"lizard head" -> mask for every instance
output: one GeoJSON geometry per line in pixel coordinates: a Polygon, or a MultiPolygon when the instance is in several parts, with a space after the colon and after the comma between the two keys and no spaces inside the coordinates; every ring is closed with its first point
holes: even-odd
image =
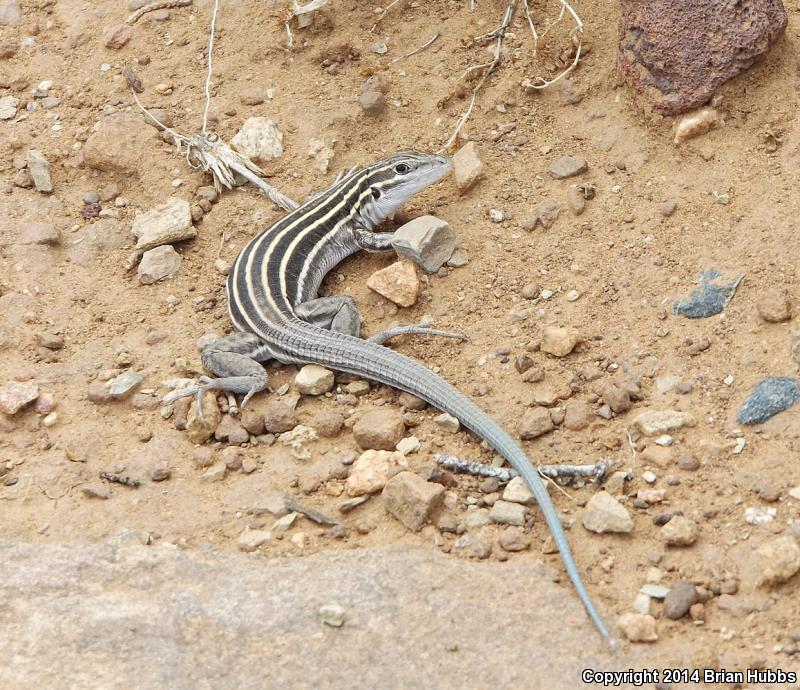
{"type": "Polygon", "coordinates": [[[367,173],[362,179],[362,202],[359,213],[365,225],[372,228],[391,215],[415,195],[438,180],[450,171],[452,163],[448,157],[440,154],[430,154],[414,150],[400,152],[384,160],[367,167],[363,172],[367,173]]]}

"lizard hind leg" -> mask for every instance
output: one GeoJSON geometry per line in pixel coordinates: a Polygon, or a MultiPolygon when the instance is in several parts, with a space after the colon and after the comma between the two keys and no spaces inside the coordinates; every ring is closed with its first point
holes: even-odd
{"type": "Polygon", "coordinates": [[[191,396],[195,397],[198,418],[203,422],[202,397],[206,391],[216,390],[231,394],[244,395],[241,406],[245,406],[252,396],[268,387],[268,375],[260,363],[276,356],[267,344],[253,334],[237,332],[213,342],[201,350],[201,360],[205,368],[217,378],[201,376],[198,384],[175,391],[164,398],[164,403],[170,403],[180,398],[191,396]]]}

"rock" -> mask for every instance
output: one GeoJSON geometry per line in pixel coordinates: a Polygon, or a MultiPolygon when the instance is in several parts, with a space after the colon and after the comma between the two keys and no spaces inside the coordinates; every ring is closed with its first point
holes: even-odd
{"type": "Polygon", "coordinates": [[[419,439],[414,436],[408,436],[399,441],[396,446],[396,450],[405,456],[418,452],[421,446],[419,439]]]}
{"type": "Polygon", "coordinates": [[[111,497],[111,489],[107,483],[99,481],[92,481],[81,486],[81,491],[87,498],[96,498],[106,500],[111,497]]]}
{"type": "Polygon", "coordinates": [[[766,291],[762,294],[757,303],[757,309],[759,314],[764,321],[771,323],[778,323],[790,320],[792,318],[791,303],[785,290],[774,288],[766,291]]]}
{"type": "Polygon", "coordinates": [[[137,270],[139,282],[145,286],[163,280],[173,278],[178,272],[182,263],[182,258],[171,245],[162,245],[144,252],[137,270]]]}
{"type": "Polygon", "coordinates": [[[251,117],[246,120],[239,131],[231,140],[231,147],[238,152],[257,163],[266,163],[279,157],[283,154],[282,141],[282,134],[271,120],[265,117],[251,117]]]}
{"type": "Polygon", "coordinates": [[[302,367],[295,378],[295,385],[300,393],[306,395],[321,395],[331,390],[334,384],[334,373],[330,370],[315,364],[309,364],[302,367]]]}
{"type": "Polygon", "coordinates": [[[112,399],[117,400],[123,400],[130,396],[137,388],[143,379],[143,376],[131,370],[126,370],[109,381],[108,388],[109,393],[112,399]]]}
{"type": "Polygon", "coordinates": [[[18,47],[16,43],[9,42],[0,42],[0,60],[8,59],[14,56],[18,52],[18,47]]]}
{"type": "Polygon", "coordinates": [[[409,307],[415,304],[418,298],[420,290],[420,283],[414,265],[406,261],[398,261],[385,268],[373,273],[367,280],[367,286],[374,291],[401,307],[409,307]]]}
{"type": "Polygon", "coordinates": [[[388,408],[373,409],[362,416],[353,427],[353,435],[360,448],[364,450],[393,450],[405,433],[405,424],[402,416],[398,411],[388,408]]]}
{"type": "Polygon", "coordinates": [[[82,150],[84,164],[88,167],[121,175],[137,175],[142,167],[142,157],[145,152],[156,151],[159,141],[155,129],[147,125],[140,116],[130,113],[118,113],[107,117],[101,122],[96,130],[86,141],[82,150]]]}
{"type": "Polygon", "coordinates": [[[628,391],[610,381],[598,381],[594,387],[595,392],[602,397],[603,401],[607,404],[614,413],[621,414],[630,410],[633,404],[628,391]]]}
{"type": "Polygon", "coordinates": [[[44,348],[55,351],[63,349],[64,345],[64,341],[61,336],[47,332],[41,332],[36,334],[37,343],[44,348]]]}
{"type": "Polygon", "coordinates": [[[671,217],[674,213],[677,207],[677,203],[673,200],[667,200],[662,203],[659,208],[659,212],[662,217],[666,218],[671,217]]]}
{"type": "Polygon", "coordinates": [[[427,407],[427,403],[425,400],[406,392],[401,392],[398,398],[399,404],[405,409],[418,411],[423,410],[427,407]]]}
{"type": "Polygon", "coordinates": [[[759,547],[755,553],[760,573],[757,582],[758,586],[774,586],[786,582],[800,571],[800,547],[795,538],[789,535],[785,535],[770,540],[759,547]]]}
{"type": "Polygon", "coordinates": [[[519,435],[522,440],[531,440],[548,432],[555,428],[548,410],[540,407],[525,410],[519,425],[519,435]]]}
{"type": "Polygon", "coordinates": [[[705,104],[721,84],[748,68],[763,55],[784,31],[787,21],[786,13],[780,0],[748,0],[730,5],[709,0],[669,0],[656,4],[625,0],[621,6],[619,66],[635,89],[659,111],[669,115],[682,113],[705,104]]]}
{"type": "Polygon", "coordinates": [[[717,111],[711,108],[703,108],[703,109],[687,115],[678,123],[673,141],[677,145],[686,140],[703,134],[722,123],[717,111]]]}
{"type": "Polygon", "coordinates": [[[652,410],[640,413],[634,418],[633,425],[636,427],[646,436],[656,436],[685,427],[693,427],[696,423],[694,416],[689,413],[682,412],[675,410],[652,410]]]}
{"type": "Polygon", "coordinates": [[[19,23],[21,15],[19,0],[2,0],[0,3],[0,25],[14,25],[19,23]]]}
{"type": "Polygon", "coordinates": [[[376,88],[365,88],[361,93],[359,97],[359,102],[366,115],[373,116],[381,115],[385,108],[385,97],[383,93],[376,88]]]}
{"type": "MultiPolygon", "coordinates": [[[[249,441],[249,434],[238,419],[228,414],[222,416],[214,431],[214,438],[219,441],[226,441],[233,445],[238,445],[249,441]]],[[[241,467],[241,462],[239,462],[237,469],[241,467]]]]}
{"type": "Polygon", "coordinates": [[[669,591],[664,600],[664,612],[667,617],[674,620],[680,619],[688,613],[691,606],[698,602],[699,598],[695,585],[691,581],[681,580],[672,584],[669,591]]]}
{"type": "MultiPolygon", "coordinates": [[[[468,530],[475,530],[487,526],[491,521],[489,514],[489,510],[484,508],[477,509],[468,511],[464,523],[468,530]]],[[[454,531],[458,531],[457,525],[454,531]]]]}
{"type": "Polygon", "coordinates": [[[392,241],[392,246],[399,256],[407,257],[429,273],[436,273],[451,256],[456,247],[456,239],[455,234],[447,222],[430,215],[426,215],[417,218],[403,225],[395,231],[392,241]]]}
{"type": "Polygon", "coordinates": [[[587,530],[601,534],[610,532],[617,533],[629,533],[633,531],[633,522],[628,511],[620,502],[605,491],[599,491],[588,501],[582,517],[582,524],[587,530]]]}
{"type": "MultiPolygon", "coordinates": [[[[254,558],[218,543],[227,527],[213,538],[213,548],[175,548],[166,536],[149,546],[133,543],[117,546],[107,541],[27,542],[12,539],[4,547],[0,600],[11,603],[3,614],[4,661],[0,670],[0,686],[9,690],[85,688],[160,690],[183,688],[245,689],[268,688],[419,688],[449,686],[467,688],[574,688],[587,661],[565,652],[585,638],[593,656],[605,658],[576,597],[565,597],[564,584],[552,582],[529,558],[512,559],[501,566],[445,556],[414,538],[380,547],[334,548],[322,536],[313,538],[315,553],[298,558],[295,553],[254,558]],[[321,622],[320,607],[341,604],[357,625],[336,630],[321,622]],[[139,663],[123,650],[147,649],[148,663],[139,663]]],[[[632,646],[624,651],[625,668],[647,668],[655,659],[632,646]]],[[[680,634],[669,645],[679,647],[680,634]]]]}
{"type": "Polygon", "coordinates": [[[690,318],[706,318],[721,313],[733,297],[738,286],[741,281],[741,276],[736,276],[727,281],[720,272],[714,269],[710,269],[700,273],[698,280],[700,287],[693,291],[687,299],[675,302],[673,306],[673,312],[677,315],[681,315],[690,318]]]}
{"type": "Polygon", "coordinates": [[[627,640],[634,642],[653,642],[658,640],[656,619],[652,616],[648,614],[633,613],[629,612],[619,616],[617,623],[619,628],[627,640]]]}
{"type": "Polygon", "coordinates": [[[763,423],[775,415],[789,408],[800,400],[800,386],[795,378],[788,377],[768,377],[759,382],[743,403],[736,416],[738,423],[750,425],[763,423]]]}
{"type": "Polygon", "coordinates": [[[445,488],[439,484],[426,481],[412,472],[404,471],[398,473],[387,482],[382,493],[384,504],[388,512],[397,519],[411,531],[419,531],[431,518],[443,503],[445,488]]]}
{"type": "Polygon", "coordinates": [[[103,43],[106,48],[117,50],[123,47],[129,41],[132,36],[132,28],[126,24],[116,24],[105,27],[103,31],[103,43]]]}
{"type": "Polygon", "coordinates": [[[294,410],[290,406],[279,400],[270,400],[264,408],[263,417],[263,425],[265,430],[269,433],[283,433],[289,431],[294,428],[299,424],[299,420],[294,410]]]}
{"type": "Polygon", "coordinates": [[[455,181],[458,188],[462,193],[466,191],[474,185],[482,175],[484,171],[484,165],[480,158],[478,149],[475,142],[469,142],[460,149],[453,157],[453,162],[455,181]]]}
{"type": "Polygon", "coordinates": [[[60,244],[62,238],[61,233],[57,226],[51,223],[39,222],[33,222],[23,223],[19,231],[18,241],[23,244],[49,245],[54,246],[60,244]]]}
{"type": "Polygon", "coordinates": [[[34,185],[39,192],[46,193],[52,193],[53,187],[49,169],[49,164],[45,157],[36,149],[29,149],[27,156],[27,160],[28,170],[33,180],[34,185]]]}
{"type": "Polygon", "coordinates": [[[36,400],[39,395],[39,391],[38,384],[34,381],[27,381],[23,382],[13,381],[9,381],[0,388],[0,412],[9,415],[15,414],[28,405],[36,400]]]}
{"type": "Polygon", "coordinates": [[[150,469],[150,477],[153,482],[160,482],[168,480],[171,476],[171,471],[167,465],[162,463],[157,463],[150,469]]]}
{"type": "Polygon", "coordinates": [[[243,427],[253,436],[258,436],[265,433],[264,418],[264,413],[254,408],[253,404],[249,404],[241,410],[241,422],[243,427]]]}
{"type": "Polygon", "coordinates": [[[12,120],[16,115],[17,108],[20,102],[19,99],[13,96],[5,96],[0,98],[0,120],[12,120]]]}
{"type": "Polygon", "coordinates": [[[500,531],[498,535],[498,543],[503,550],[509,552],[518,552],[530,548],[531,542],[531,537],[524,532],[520,527],[513,526],[509,526],[500,531]]]}
{"type": "Polygon", "coordinates": [[[585,211],[586,201],[584,194],[578,187],[573,186],[568,190],[567,199],[567,204],[574,215],[579,216],[585,211]]]}
{"type": "Polygon", "coordinates": [[[518,476],[511,479],[505,487],[502,497],[505,501],[527,505],[531,505],[536,502],[530,489],[525,481],[522,477],[518,476]]]}
{"type": "Polygon", "coordinates": [[[132,230],[137,239],[136,249],[142,253],[160,246],[196,237],[196,231],[192,224],[189,203],[182,199],[172,197],[165,202],[144,213],[137,214],[133,221],[132,230]]]}
{"type": "Polygon", "coordinates": [[[588,169],[588,162],[580,156],[561,156],[551,164],[549,168],[549,172],[552,177],[556,179],[566,179],[575,176],[584,172],[588,169]]]}
{"type": "Polygon", "coordinates": [[[522,223],[522,227],[528,231],[533,231],[540,223],[544,229],[549,229],[556,221],[560,213],[561,207],[557,202],[547,199],[538,205],[534,212],[534,215],[527,219],[522,223]]]}
{"type": "Polygon", "coordinates": [[[557,357],[563,357],[569,354],[581,340],[579,333],[576,329],[569,327],[560,328],[554,327],[546,327],[543,332],[541,346],[541,351],[557,357]]]}
{"type": "Polygon", "coordinates": [[[227,472],[227,464],[223,461],[218,461],[206,469],[200,477],[201,480],[207,482],[214,483],[222,481],[225,477],[227,472]]]}
{"type": "Polygon", "coordinates": [[[381,450],[368,450],[356,459],[351,468],[350,473],[346,481],[346,491],[349,496],[354,497],[377,492],[383,489],[392,474],[407,468],[405,457],[401,453],[381,450]]]}
{"type": "Polygon", "coordinates": [[[565,405],[565,416],[563,424],[566,429],[573,430],[580,430],[585,428],[594,421],[595,417],[594,413],[590,405],[584,402],[575,400],[568,400],[565,405]]]}
{"type": "Polygon", "coordinates": [[[97,404],[110,402],[112,398],[107,386],[103,382],[95,381],[88,386],[87,393],[87,398],[92,402],[97,404]]]}
{"type": "Polygon", "coordinates": [[[697,540],[698,530],[696,524],[692,521],[685,517],[678,515],[671,518],[661,529],[661,535],[663,539],[668,546],[690,546],[697,540]]]}
{"type": "Polygon", "coordinates": [[[316,415],[312,423],[318,434],[323,437],[333,438],[339,435],[344,425],[345,418],[339,413],[331,411],[322,411],[316,415]]]}
{"type": "Polygon", "coordinates": [[[203,422],[197,416],[196,404],[191,404],[188,410],[186,425],[187,436],[191,442],[199,445],[211,438],[220,422],[222,416],[217,403],[215,391],[206,391],[203,395],[201,401],[203,413],[203,422]]]}
{"type": "Polygon", "coordinates": [[[679,468],[686,471],[696,471],[700,466],[700,461],[695,456],[687,454],[682,454],[676,458],[676,463],[679,468]]]}
{"type": "Polygon", "coordinates": [[[448,413],[443,413],[436,416],[433,420],[441,429],[449,433],[457,433],[460,429],[460,421],[448,413]]]}
{"type": "Polygon", "coordinates": [[[346,613],[344,608],[336,604],[328,604],[320,607],[318,614],[321,622],[329,626],[338,628],[342,626],[346,620],[346,613]]]}
{"type": "Polygon", "coordinates": [[[649,445],[642,451],[641,458],[643,463],[654,465],[661,468],[667,468],[672,462],[672,452],[670,448],[656,445],[649,445]]]}
{"type": "Polygon", "coordinates": [[[497,524],[520,526],[525,526],[526,509],[523,505],[503,500],[496,500],[490,511],[490,517],[492,521],[497,524]]]}
{"type": "Polygon", "coordinates": [[[240,550],[246,552],[251,552],[255,551],[264,544],[272,541],[272,535],[270,531],[255,529],[246,529],[237,540],[237,544],[240,550]]]}

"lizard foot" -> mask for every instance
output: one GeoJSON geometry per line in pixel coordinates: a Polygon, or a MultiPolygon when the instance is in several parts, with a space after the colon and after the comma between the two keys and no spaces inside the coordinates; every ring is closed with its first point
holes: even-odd
{"type": "Polygon", "coordinates": [[[195,398],[196,414],[201,424],[205,424],[202,406],[202,397],[208,391],[222,391],[228,396],[229,404],[229,410],[232,415],[238,415],[240,409],[244,407],[254,394],[263,390],[269,386],[266,374],[259,376],[238,376],[213,379],[207,376],[200,376],[197,384],[174,391],[164,397],[164,403],[169,404],[181,398],[192,396],[195,398]],[[237,406],[234,394],[245,394],[241,404],[237,406]]]}

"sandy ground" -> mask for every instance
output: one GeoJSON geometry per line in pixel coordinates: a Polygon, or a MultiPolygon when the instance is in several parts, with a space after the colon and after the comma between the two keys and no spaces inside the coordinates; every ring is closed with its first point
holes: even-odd
{"type": "MultiPolygon", "coordinates": [[[[424,292],[415,307],[399,309],[366,287],[366,278],[392,261],[384,255],[358,255],[341,266],[328,289],[356,298],[368,333],[429,317],[437,326],[470,335],[467,344],[422,338],[393,345],[438,370],[512,430],[537,396],[571,387],[571,400],[597,401],[586,367],[600,367],[604,380],[635,381],[641,394],[633,409],[578,430],[558,429],[523,445],[536,463],[594,462],[607,457],[632,474],[623,491],[636,526],[629,535],[597,535],[580,526],[582,507],[598,489],[589,486],[552,492],[590,592],[611,621],[627,611],[654,567],[665,583],[690,579],[710,593],[701,620],[668,620],[653,601],[659,638],[645,650],[652,666],[800,669],[790,631],[800,626],[797,578],[769,590],[746,587],[755,548],[776,536],[790,533],[800,505],[788,492],[799,484],[800,407],[741,430],[733,417],[747,393],[765,375],[797,375],[797,321],[765,323],[756,306],[773,289],[787,289],[799,313],[798,264],[798,10],[790,2],[788,31],[762,63],[717,91],[724,125],[677,148],[672,141],[675,120],[650,114],[619,81],[615,70],[617,2],[589,0],[580,4],[590,51],[572,76],[572,89],[526,94],[519,82],[551,69],[555,45],[532,65],[527,27],[517,19],[506,41],[506,59],[486,85],[462,134],[476,142],[487,169],[482,181],[462,195],[449,178],[411,202],[402,217],[432,213],[452,224],[470,263],[443,276],[423,276],[424,292]],[[651,408],[691,411],[698,424],[675,432],[669,465],[660,467],[643,462],[644,441],[630,445],[627,431],[638,410],[651,408]],[[709,266],[745,276],[725,315],[691,321],[671,314],[671,302],[690,293],[698,273],[709,266]],[[545,376],[540,383],[525,383],[512,363],[549,326],[575,327],[585,341],[564,359],[528,352],[545,376]],[[689,548],[665,547],[653,518],[677,510],[698,523],[699,539],[689,548]],[[552,180],[547,167],[561,155],[582,155],[590,166],[578,179],[552,180]],[[546,198],[564,206],[552,227],[526,231],[521,225],[546,198]],[[665,502],[642,509],[632,505],[648,468],[666,493],[665,502]],[[570,187],[584,181],[597,188],[580,217],[566,207],[570,187]],[[775,508],[774,519],[762,526],[744,521],[749,507],[775,508]],[[555,294],[532,303],[521,292],[531,282],[555,294]],[[672,376],[687,386],[659,394],[655,378],[672,376]],[[690,472],[671,462],[684,454],[697,458],[700,468],[690,472]],[[492,132],[512,121],[517,128],[497,141],[492,132]],[[719,607],[719,592],[734,596],[738,606],[719,607]],[[493,223],[488,209],[502,210],[506,220],[493,223]],[[677,204],[669,218],[660,211],[666,200],[677,204]],[[747,440],[741,454],[731,453],[737,437],[747,440]],[[705,338],[711,346],[696,354],[691,346],[705,338]]],[[[270,528],[272,520],[246,513],[267,492],[293,492],[308,506],[337,516],[344,474],[341,456],[358,449],[350,431],[307,444],[309,459],[300,461],[282,447],[251,444],[240,451],[259,466],[251,475],[231,471],[221,483],[201,481],[191,441],[160,415],[161,382],[197,362],[196,338],[229,329],[219,257],[230,263],[247,240],[282,213],[250,186],[224,194],[197,225],[198,237],[176,246],[184,260],[176,278],[145,287],[123,266],[134,242],[130,227],[135,214],[176,195],[195,203],[195,190],[210,183],[154,134],[132,174],[96,171],[81,164],[82,145],[98,121],[120,111],[138,112],[120,70],[133,62],[146,87],[142,99],[186,135],[200,129],[209,9],[207,2],[170,10],[167,19],[142,18],[121,50],[103,47],[103,28],[123,21],[130,9],[121,1],[24,2],[19,23],[0,27],[1,40],[24,46],[0,62],[1,94],[23,100],[15,119],[0,122],[0,218],[0,381],[32,378],[57,401],[57,421],[49,429],[32,409],[0,420],[3,534],[6,540],[37,543],[101,541],[124,527],[191,549],[234,551],[245,526],[270,528]],[[123,366],[139,371],[154,394],[102,405],[87,400],[87,387],[123,366]],[[48,195],[12,184],[31,146],[48,159],[55,190],[48,195]],[[108,501],[87,497],[80,488],[103,470],[119,470],[142,481],[137,489],[114,485],[108,501]],[[83,196],[113,184],[128,204],[101,203],[119,217],[84,218],[83,196]],[[21,230],[35,220],[64,230],[60,246],[25,244],[21,230]],[[37,84],[47,79],[59,104],[25,112],[37,84]],[[169,465],[171,478],[153,483],[149,471],[158,463],[169,465]],[[63,349],[42,348],[41,334],[61,336],[63,349]]],[[[285,49],[284,6],[251,2],[224,3],[218,20],[211,125],[228,141],[248,116],[268,116],[283,132],[284,155],[265,166],[271,183],[297,200],[323,187],[338,171],[410,146],[435,151],[446,141],[467,101],[451,97],[465,68],[486,60],[489,53],[466,39],[493,29],[503,12],[499,6],[436,1],[395,6],[372,34],[373,6],[334,2],[285,49]],[[388,85],[386,112],[366,117],[357,99],[365,77],[379,71],[388,85]],[[327,172],[308,153],[311,139],[319,139],[336,152],[327,172]],[[436,32],[442,35],[429,49],[392,64],[436,32]],[[389,46],[385,55],[370,50],[377,40],[389,46]]],[[[456,536],[430,525],[415,535],[386,513],[379,496],[343,517],[345,537],[302,519],[285,538],[262,546],[257,557],[302,557],[330,550],[407,545],[457,554],[456,536]]],[[[408,462],[426,477],[437,451],[489,462],[492,457],[470,433],[445,434],[427,409],[411,431],[423,444],[408,462]]],[[[534,509],[525,529],[533,546],[517,554],[502,551],[495,524],[481,528],[472,537],[491,546],[490,566],[501,580],[508,560],[562,571],[557,554],[546,553],[547,529],[534,509]]],[[[303,424],[325,409],[352,413],[349,423],[380,404],[399,408],[394,391],[375,386],[350,409],[334,396],[302,397],[297,409],[303,424]]],[[[459,476],[450,513],[463,523],[467,504],[485,500],[477,479],[459,476]]],[[[270,369],[273,388],[292,382],[296,368],[270,369]]],[[[566,585],[558,596],[575,598],[566,585]]]]}

